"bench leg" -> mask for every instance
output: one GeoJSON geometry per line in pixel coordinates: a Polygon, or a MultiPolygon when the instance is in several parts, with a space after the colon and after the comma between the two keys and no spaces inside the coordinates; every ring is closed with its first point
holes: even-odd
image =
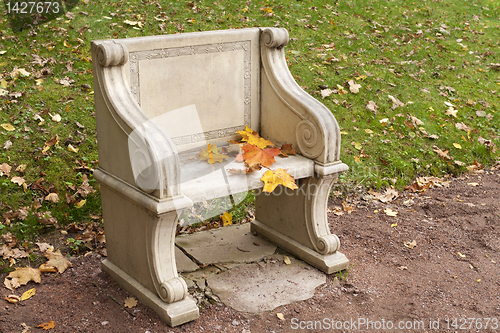
{"type": "Polygon", "coordinates": [[[175,235],[178,215],[175,209],[158,215],[142,207],[132,200],[102,185],[101,190],[108,257],[102,264],[102,269],[109,274],[125,289],[137,297],[142,303],[151,308],[170,326],[176,326],[195,319],[199,317],[199,311],[195,301],[188,294],[187,286],[184,280],[178,276],[175,259],[175,235]]]}
{"type": "Polygon", "coordinates": [[[270,194],[262,192],[256,196],[255,220],[252,222],[251,229],[286,250],[315,267],[329,274],[348,268],[349,262],[345,256],[339,252],[340,242],[338,237],[330,232],[327,220],[327,203],[331,187],[337,176],[337,174],[297,180],[298,189],[293,190],[280,186],[270,194]]]}

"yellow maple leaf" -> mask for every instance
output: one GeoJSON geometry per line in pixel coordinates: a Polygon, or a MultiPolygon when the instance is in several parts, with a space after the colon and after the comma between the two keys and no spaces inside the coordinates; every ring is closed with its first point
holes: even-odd
{"type": "Polygon", "coordinates": [[[221,214],[220,217],[223,223],[223,226],[232,225],[232,214],[228,212],[224,212],[222,216],[221,214]]]}
{"type": "Polygon", "coordinates": [[[264,183],[264,191],[270,193],[279,185],[282,185],[289,188],[293,190],[298,188],[292,176],[288,174],[286,170],[280,168],[275,170],[269,170],[264,173],[261,179],[264,183]]]}
{"type": "Polygon", "coordinates": [[[266,148],[268,146],[273,146],[274,144],[270,141],[260,137],[258,133],[252,130],[247,126],[246,126],[244,131],[238,131],[236,132],[242,136],[242,140],[240,141],[245,141],[262,149],[266,148]]]}
{"type": "Polygon", "coordinates": [[[219,149],[216,145],[217,144],[208,144],[207,147],[202,150],[198,156],[199,156],[201,160],[206,160],[208,163],[213,164],[216,162],[222,163],[225,159],[229,159],[230,158],[226,155],[222,154],[221,153],[219,149]]]}

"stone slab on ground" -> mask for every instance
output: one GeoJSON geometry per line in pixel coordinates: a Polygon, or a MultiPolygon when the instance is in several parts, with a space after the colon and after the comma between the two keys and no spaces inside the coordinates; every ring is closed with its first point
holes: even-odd
{"type": "Polygon", "coordinates": [[[193,234],[176,237],[176,245],[180,247],[202,265],[221,263],[248,263],[260,260],[266,256],[272,255],[276,251],[276,246],[261,238],[252,234],[249,223],[239,225],[229,226],[222,228],[199,232],[193,234]]]}
{"type": "Polygon", "coordinates": [[[175,247],[175,255],[177,270],[179,272],[191,272],[195,271],[199,269],[199,266],[195,263],[184,253],[179,248],[175,247]]]}
{"type": "Polygon", "coordinates": [[[207,275],[207,284],[225,305],[241,312],[256,313],[272,310],[279,306],[314,297],[315,288],[326,283],[326,275],[301,261],[291,258],[291,265],[284,264],[282,255],[274,255],[270,259],[257,263],[241,265],[216,275],[207,275]]]}

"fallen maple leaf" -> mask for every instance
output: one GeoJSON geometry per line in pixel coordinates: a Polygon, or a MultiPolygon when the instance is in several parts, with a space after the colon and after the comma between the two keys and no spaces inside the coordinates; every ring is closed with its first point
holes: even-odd
{"type": "Polygon", "coordinates": [[[450,151],[446,150],[444,151],[440,149],[440,148],[435,145],[433,147],[433,151],[437,153],[439,157],[449,160],[453,159],[448,155],[448,153],[450,151]]]}
{"type": "Polygon", "coordinates": [[[57,193],[49,193],[45,198],[45,200],[53,203],[57,203],[59,201],[59,197],[57,193]]]}
{"type": "Polygon", "coordinates": [[[456,118],[457,116],[457,112],[459,111],[452,106],[450,106],[446,111],[445,115],[450,115],[456,118]]]}
{"type": "Polygon", "coordinates": [[[370,111],[376,115],[377,113],[378,106],[377,106],[375,102],[371,101],[368,101],[367,106],[366,104],[366,109],[370,111]]]}
{"type": "Polygon", "coordinates": [[[25,267],[21,268],[16,268],[16,270],[10,273],[6,279],[10,278],[11,280],[18,278],[17,282],[21,285],[26,285],[28,282],[33,281],[36,283],[40,283],[41,281],[41,277],[40,275],[41,273],[39,269],[34,269],[30,267],[25,267]]]}
{"type": "Polygon", "coordinates": [[[199,156],[201,160],[206,160],[208,163],[213,164],[216,162],[221,163],[226,159],[230,159],[227,155],[221,154],[221,153],[219,149],[216,145],[217,144],[208,144],[207,147],[202,150],[198,156],[199,156]]]}
{"type": "Polygon", "coordinates": [[[329,88],[321,90],[321,95],[323,99],[331,95],[334,91],[335,90],[327,89],[329,88]]]}
{"type": "Polygon", "coordinates": [[[274,157],[280,154],[280,149],[276,147],[263,149],[251,144],[247,144],[242,148],[244,152],[243,157],[245,162],[248,167],[252,167],[257,165],[261,165],[268,168],[272,165],[275,161],[274,157]]]}
{"type": "Polygon", "coordinates": [[[349,91],[350,89],[351,93],[357,94],[362,86],[359,84],[355,83],[355,81],[354,80],[350,80],[349,82],[348,80],[349,87],[349,91]]]}
{"type": "Polygon", "coordinates": [[[7,175],[5,176],[10,176],[10,172],[12,168],[11,166],[6,163],[2,163],[0,166],[0,176],[7,175]]]}
{"type": "Polygon", "coordinates": [[[44,264],[43,269],[56,268],[59,273],[62,274],[67,268],[72,267],[72,263],[66,259],[66,257],[61,254],[60,249],[55,252],[47,251],[44,255],[49,260],[44,264]]]}
{"type": "Polygon", "coordinates": [[[244,131],[238,131],[236,132],[242,136],[241,142],[242,141],[246,142],[245,141],[249,144],[254,145],[262,149],[266,148],[268,146],[273,146],[274,144],[270,141],[260,137],[258,133],[252,130],[247,126],[246,126],[244,131]]]}
{"type": "Polygon", "coordinates": [[[21,177],[15,176],[11,178],[11,182],[20,185],[18,186],[22,186],[25,182],[25,179],[21,177]]]}
{"type": "Polygon", "coordinates": [[[37,328],[43,328],[41,329],[47,330],[51,329],[55,327],[55,321],[50,321],[47,323],[43,323],[38,325],[37,328]]]}
{"type": "Polygon", "coordinates": [[[266,192],[271,193],[278,185],[282,185],[289,188],[293,190],[298,188],[292,176],[288,174],[286,170],[280,168],[276,170],[269,170],[264,173],[261,179],[265,184],[263,190],[266,192]]]}
{"type": "Polygon", "coordinates": [[[136,306],[138,302],[135,298],[132,297],[128,297],[124,302],[124,306],[127,308],[132,308],[136,306]]]}
{"type": "Polygon", "coordinates": [[[398,213],[397,211],[393,211],[391,210],[393,209],[387,208],[383,211],[387,214],[386,215],[393,217],[396,217],[398,213]]]}
{"type": "Polygon", "coordinates": [[[57,223],[57,219],[56,218],[51,216],[51,212],[49,211],[45,211],[47,212],[38,212],[34,213],[34,215],[38,222],[45,225],[53,225],[57,223]]]}
{"type": "Polygon", "coordinates": [[[51,245],[47,243],[42,243],[38,242],[35,244],[39,247],[39,251],[43,253],[44,252],[46,252],[48,250],[53,251],[54,247],[51,245]]]}
{"type": "Polygon", "coordinates": [[[470,127],[465,124],[463,122],[461,123],[456,123],[455,126],[457,129],[466,131],[470,130],[470,127]]]}
{"type": "Polygon", "coordinates": [[[398,99],[391,95],[388,95],[388,97],[393,103],[392,108],[393,110],[397,108],[406,105],[398,99]]]}
{"type": "Polygon", "coordinates": [[[223,226],[232,225],[232,214],[228,212],[224,212],[222,216],[221,214],[220,217],[223,223],[223,226]]]}
{"type": "Polygon", "coordinates": [[[42,153],[43,153],[47,152],[50,148],[51,147],[59,142],[59,138],[57,134],[56,135],[46,142],[43,149],[42,148],[42,153]]]}

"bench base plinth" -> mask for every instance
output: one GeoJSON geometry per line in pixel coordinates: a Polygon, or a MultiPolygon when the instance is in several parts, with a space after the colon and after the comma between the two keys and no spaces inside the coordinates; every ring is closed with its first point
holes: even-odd
{"type": "Polygon", "coordinates": [[[294,255],[298,258],[306,262],[327,274],[331,274],[348,268],[349,262],[345,255],[338,251],[337,251],[332,254],[323,255],[278,232],[262,223],[256,220],[251,222],[251,231],[257,233],[264,238],[269,240],[283,249],[294,255]]]}
{"type": "Polygon", "coordinates": [[[196,319],[199,317],[199,310],[194,300],[189,296],[182,300],[170,304],[163,301],[155,294],[141,284],[110,261],[107,259],[102,262],[102,270],[107,273],[123,288],[138,298],[139,301],[156,312],[160,318],[170,326],[174,327],[196,319]]]}

